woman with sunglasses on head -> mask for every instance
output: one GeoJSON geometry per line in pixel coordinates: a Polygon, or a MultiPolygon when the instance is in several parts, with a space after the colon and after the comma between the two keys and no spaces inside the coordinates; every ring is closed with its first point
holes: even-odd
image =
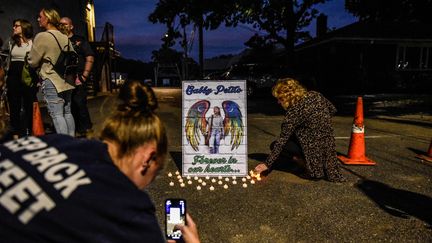
{"type": "MultiPolygon", "coordinates": [[[[156,113],[157,101],[151,88],[138,81],[132,81],[126,83],[121,89],[119,97],[121,102],[114,113],[107,119],[102,127],[99,140],[80,139],[58,134],[39,137],[31,137],[10,141],[0,146],[0,177],[5,180],[0,181],[3,200],[0,204],[0,233],[3,242],[166,242],[155,214],[155,209],[148,194],[143,191],[152,182],[163,167],[168,143],[164,125],[156,113]]],[[[192,218],[187,214],[187,225],[180,228],[183,233],[185,242],[199,242],[198,232],[192,218]]]]}
{"type": "Polygon", "coordinates": [[[7,71],[6,86],[7,84],[7,94],[10,110],[10,132],[13,138],[25,136],[30,134],[32,129],[32,105],[36,98],[37,89],[36,85],[37,81],[37,75],[32,69],[28,70],[30,74],[31,81],[27,83],[24,81],[23,70],[26,61],[26,58],[31,49],[33,44],[32,40],[33,36],[33,28],[30,22],[24,19],[17,19],[13,21],[13,31],[12,36],[8,44],[9,55],[6,67],[7,71]],[[23,110],[23,114],[21,116],[21,110],[23,110]]]}

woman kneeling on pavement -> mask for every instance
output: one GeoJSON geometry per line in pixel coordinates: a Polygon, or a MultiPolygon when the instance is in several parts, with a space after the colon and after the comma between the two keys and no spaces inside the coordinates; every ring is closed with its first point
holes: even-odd
{"type": "Polygon", "coordinates": [[[272,95],[277,99],[279,104],[286,110],[286,114],[281,126],[281,133],[279,137],[271,146],[271,152],[264,163],[258,164],[255,168],[255,173],[261,173],[270,170],[280,156],[287,157],[297,163],[304,169],[307,176],[312,179],[318,179],[326,177],[330,181],[337,182],[341,182],[345,180],[339,169],[339,164],[336,157],[335,142],[331,120],[332,115],[336,112],[335,107],[323,96],[319,93],[314,91],[307,91],[297,80],[289,78],[278,80],[272,91],[272,95]]]}
{"type": "MultiPolygon", "coordinates": [[[[25,137],[7,142],[0,146],[0,186],[1,190],[0,207],[0,233],[3,242],[166,242],[155,214],[155,208],[146,192],[142,191],[154,180],[159,170],[163,167],[167,149],[167,137],[163,123],[154,112],[157,106],[157,101],[151,88],[138,81],[131,81],[123,86],[119,97],[123,101],[103,125],[100,140],[77,139],[67,135],[55,134],[39,137],[25,137]]],[[[185,242],[199,242],[197,229],[191,217],[187,215],[187,226],[179,227],[183,234],[185,242]]]]}

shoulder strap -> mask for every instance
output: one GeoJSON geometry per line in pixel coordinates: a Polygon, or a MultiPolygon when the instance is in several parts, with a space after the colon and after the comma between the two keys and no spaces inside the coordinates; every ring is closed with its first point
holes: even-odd
{"type": "Polygon", "coordinates": [[[213,121],[214,116],[212,115],[210,120],[210,124],[209,128],[210,132],[211,133],[213,121]]]}
{"type": "Polygon", "coordinates": [[[52,33],[48,31],[47,32],[53,36],[57,43],[60,50],[64,50],[61,48],[61,46],[59,42],[53,33],[52,33]]]}
{"type": "MultiPolygon", "coordinates": [[[[57,43],[60,50],[61,51],[63,51],[63,49],[60,44],[58,40],[53,33],[52,33],[48,31],[47,32],[49,33],[53,36],[57,43]]],[[[71,50],[70,49],[69,44],[69,39],[68,37],[67,49],[68,47],[67,51],[71,50]]]]}

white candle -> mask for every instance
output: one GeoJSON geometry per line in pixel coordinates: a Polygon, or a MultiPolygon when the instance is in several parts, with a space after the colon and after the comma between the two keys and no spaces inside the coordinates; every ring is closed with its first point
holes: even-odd
{"type": "Polygon", "coordinates": [[[222,176],[218,176],[218,179],[221,180],[222,178],[222,176]]]}
{"type": "Polygon", "coordinates": [[[176,177],[179,179],[183,178],[179,175],[176,177]]]}
{"type": "Polygon", "coordinates": [[[226,184],[222,187],[224,187],[224,189],[228,189],[228,185],[226,184]]]}
{"type": "Polygon", "coordinates": [[[248,179],[252,179],[251,178],[249,175],[245,177],[248,179]]]}
{"type": "Polygon", "coordinates": [[[232,179],[235,180],[236,180],[236,176],[232,176],[232,179]]]}
{"type": "Polygon", "coordinates": [[[194,180],[198,180],[198,177],[196,176],[195,175],[194,180]]]}
{"type": "Polygon", "coordinates": [[[203,182],[202,179],[199,179],[198,182],[201,183],[203,182]]]}
{"type": "Polygon", "coordinates": [[[224,179],[226,180],[224,181],[227,181],[228,183],[229,179],[228,177],[224,179]]]}
{"type": "Polygon", "coordinates": [[[180,174],[179,171],[176,171],[175,174],[178,175],[180,174]]]}
{"type": "Polygon", "coordinates": [[[192,184],[192,181],[190,180],[186,183],[191,184],[192,184]]]}
{"type": "Polygon", "coordinates": [[[201,186],[197,186],[196,188],[197,190],[201,190],[201,186]]]}
{"type": "Polygon", "coordinates": [[[250,181],[251,184],[255,184],[255,181],[253,180],[250,181]]]}
{"type": "Polygon", "coordinates": [[[221,184],[222,186],[223,182],[219,180],[218,183],[220,186],[221,184]]]}
{"type": "Polygon", "coordinates": [[[183,183],[180,184],[181,187],[185,187],[185,184],[183,183]]]}
{"type": "Polygon", "coordinates": [[[179,181],[181,183],[183,183],[183,179],[180,178],[179,181]]]}
{"type": "Polygon", "coordinates": [[[247,187],[247,184],[245,183],[244,182],[242,186],[245,188],[247,187]]]}
{"type": "Polygon", "coordinates": [[[192,178],[189,176],[187,176],[187,179],[190,180],[192,178]]]}
{"type": "Polygon", "coordinates": [[[213,178],[211,181],[211,182],[215,183],[216,181],[217,180],[213,178]]]}
{"type": "Polygon", "coordinates": [[[172,177],[172,173],[170,171],[168,174],[168,177],[172,177]]]}
{"type": "Polygon", "coordinates": [[[202,186],[206,186],[206,182],[204,182],[206,181],[202,182],[202,186]]]}
{"type": "Polygon", "coordinates": [[[233,179],[232,184],[236,185],[234,184],[237,184],[237,182],[238,181],[234,180],[233,179]]]}
{"type": "Polygon", "coordinates": [[[211,185],[209,189],[212,191],[214,190],[214,187],[212,186],[211,185]]]}
{"type": "Polygon", "coordinates": [[[169,184],[170,186],[174,186],[174,182],[171,181],[169,184]]]}
{"type": "Polygon", "coordinates": [[[242,181],[245,182],[246,182],[247,179],[246,178],[242,178],[242,181]]]}
{"type": "Polygon", "coordinates": [[[206,176],[205,179],[208,180],[211,178],[208,176],[206,176]]]}

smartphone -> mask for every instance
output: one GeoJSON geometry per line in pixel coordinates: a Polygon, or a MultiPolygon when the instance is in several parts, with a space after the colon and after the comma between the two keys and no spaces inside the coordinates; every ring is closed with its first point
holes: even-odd
{"type": "Polygon", "coordinates": [[[166,238],[168,239],[177,240],[182,239],[182,235],[180,230],[174,230],[174,226],[177,225],[185,225],[186,223],[186,201],[183,199],[166,199],[165,204],[165,230],[166,238]]]}

